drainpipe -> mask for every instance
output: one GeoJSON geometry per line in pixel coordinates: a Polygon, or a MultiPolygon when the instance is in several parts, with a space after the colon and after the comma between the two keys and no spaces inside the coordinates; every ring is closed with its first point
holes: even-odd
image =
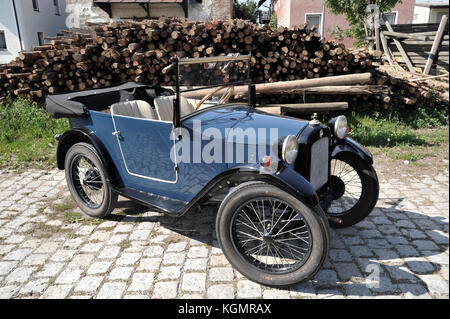
{"type": "Polygon", "coordinates": [[[325,17],[326,11],[325,4],[324,0],[323,1],[323,8],[322,12],[321,27],[321,40],[325,39],[324,38],[325,28],[324,30],[325,24],[325,17]]]}
{"type": "Polygon", "coordinates": [[[21,33],[19,24],[17,15],[17,11],[16,7],[15,0],[12,0],[13,9],[14,11],[14,15],[18,32],[19,41],[20,45],[21,51],[23,51],[23,46],[21,33]]]}

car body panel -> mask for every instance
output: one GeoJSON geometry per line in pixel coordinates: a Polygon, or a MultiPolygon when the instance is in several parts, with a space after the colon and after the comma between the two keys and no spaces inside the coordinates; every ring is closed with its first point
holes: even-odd
{"type": "MultiPolygon", "coordinates": [[[[77,130],[81,128],[89,135],[94,135],[101,145],[97,151],[108,153],[112,165],[109,165],[112,174],[117,174],[121,184],[113,185],[119,193],[168,213],[181,214],[184,208],[196,198],[213,181],[233,170],[252,172],[252,179],[270,179],[280,184],[284,184],[306,198],[310,198],[315,195],[307,180],[290,168],[285,169],[272,176],[260,174],[258,161],[248,162],[247,147],[245,161],[241,163],[214,162],[206,164],[197,159],[192,145],[188,163],[180,162],[176,165],[171,159],[175,138],[172,124],[168,122],[146,120],[121,116],[112,116],[108,113],[89,111],[89,117],[70,119],[71,126],[77,130]],[[112,135],[119,130],[120,134],[112,135]]],[[[278,138],[290,134],[298,135],[308,122],[256,112],[249,106],[229,105],[202,111],[182,121],[182,126],[189,134],[188,138],[193,138],[194,134],[204,134],[206,130],[213,128],[220,132],[223,139],[227,139],[228,130],[238,128],[244,131],[249,128],[264,129],[279,128],[278,138]],[[195,127],[195,121],[201,121],[201,127],[195,127]]],[[[227,141],[222,144],[222,154],[226,155],[230,148],[235,148],[236,140],[227,141]]],[[[201,139],[200,150],[211,141],[201,139]]]]}

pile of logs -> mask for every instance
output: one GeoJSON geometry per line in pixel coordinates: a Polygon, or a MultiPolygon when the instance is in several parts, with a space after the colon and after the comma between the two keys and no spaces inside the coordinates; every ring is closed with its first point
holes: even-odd
{"type": "MultiPolygon", "coordinates": [[[[373,69],[371,56],[363,51],[354,53],[345,48],[343,44],[322,40],[316,28],[308,29],[305,24],[290,29],[281,27],[273,30],[268,26],[259,26],[243,20],[234,20],[207,22],[195,22],[173,19],[136,21],[117,21],[110,24],[88,24],[89,31],[71,30],[60,30],[65,36],[46,38],[46,44],[21,52],[16,60],[6,65],[0,66],[0,103],[9,91],[13,96],[21,96],[40,101],[48,94],[102,87],[125,81],[134,81],[152,85],[171,86],[175,84],[175,74],[172,63],[179,57],[202,57],[224,55],[231,53],[252,54],[251,66],[253,83],[268,83],[318,78],[328,76],[369,72],[373,69]]],[[[323,94],[318,90],[310,94],[323,94]]]]}

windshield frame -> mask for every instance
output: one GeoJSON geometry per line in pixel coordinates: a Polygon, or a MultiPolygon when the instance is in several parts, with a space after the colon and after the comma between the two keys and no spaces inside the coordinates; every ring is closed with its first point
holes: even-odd
{"type": "MultiPolygon", "coordinates": [[[[177,59],[175,63],[176,73],[176,94],[173,105],[174,109],[174,116],[173,120],[174,124],[174,127],[180,127],[181,125],[180,99],[181,93],[190,92],[205,89],[223,86],[232,86],[243,85],[247,84],[249,88],[249,94],[251,91],[251,55],[237,55],[221,56],[210,57],[196,58],[187,58],[177,59]],[[205,86],[189,88],[189,87],[181,89],[180,84],[180,66],[184,65],[193,64],[206,63],[225,62],[229,62],[244,61],[248,62],[248,73],[246,81],[229,82],[215,85],[205,86]]],[[[241,103],[241,105],[250,105],[250,103],[241,103]]]]}

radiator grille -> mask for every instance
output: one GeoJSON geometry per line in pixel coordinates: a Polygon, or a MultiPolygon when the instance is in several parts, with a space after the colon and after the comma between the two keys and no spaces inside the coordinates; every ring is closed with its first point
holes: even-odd
{"type": "Polygon", "coordinates": [[[315,189],[316,190],[323,186],[328,181],[329,163],[329,137],[325,137],[320,139],[313,144],[311,150],[311,161],[310,178],[310,182],[315,189]]]}

